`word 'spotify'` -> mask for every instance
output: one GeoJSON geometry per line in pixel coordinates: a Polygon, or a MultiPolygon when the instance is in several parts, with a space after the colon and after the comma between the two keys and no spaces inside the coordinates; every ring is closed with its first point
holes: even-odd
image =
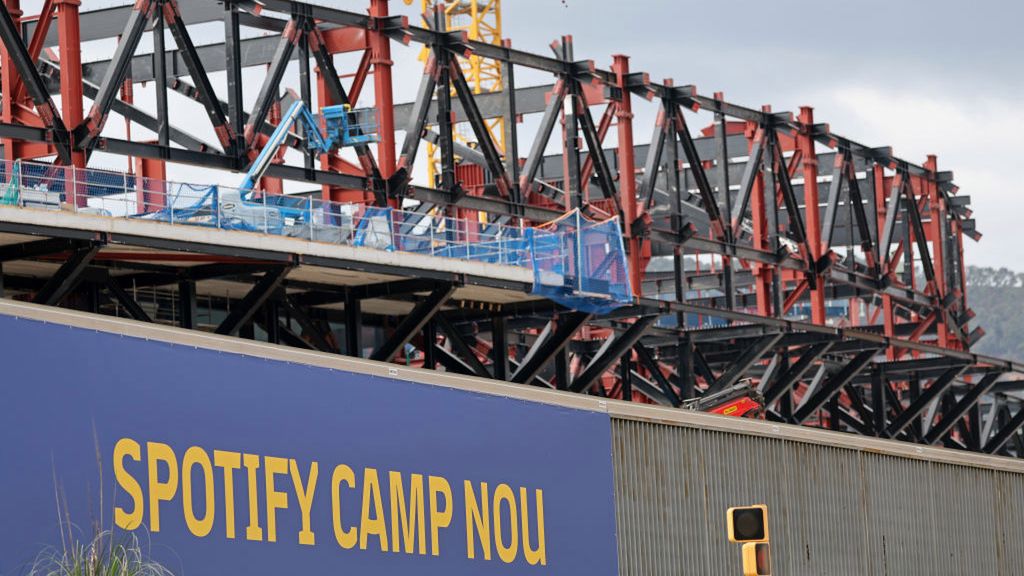
{"type": "Polygon", "coordinates": [[[367,467],[357,470],[343,463],[322,471],[319,462],[300,463],[294,459],[220,450],[209,451],[192,445],[180,456],[168,444],[121,438],[113,449],[113,470],[118,485],[129,497],[131,503],[115,506],[115,524],[124,530],[136,530],[148,518],[148,529],[155,533],[161,530],[161,515],[181,513],[190,534],[201,539],[216,534],[215,529],[229,539],[272,542],[291,537],[278,531],[278,512],[294,506],[300,511],[301,527],[294,536],[301,545],[313,546],[325,542],[323,532],[329,531],[328,539],[344,550],[378,549],[382,552],[441,556],[446,549],[444,535],[459,507],[465,519],[466,558],[514,562],[521,558],[531,565],[547,565],[543,491],[535,488],[531,500],[528,488],[463,480],[461,501],[457,499],[449,480],[441,476],[385,471],[367,467]],[[314,526],[314,506],[329,506],[332,526],[314,526]],[[248,495],[238,503],[235,492],[241,482],[248,495]],[[180,494],[180,511],[169,504],[180,494]]]}

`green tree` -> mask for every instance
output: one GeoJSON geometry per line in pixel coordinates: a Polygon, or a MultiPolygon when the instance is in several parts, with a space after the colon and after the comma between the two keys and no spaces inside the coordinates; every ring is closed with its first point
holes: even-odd
{"type": "Polygon", "coordinates": [[[971,322],[972,327],[979,326],[985,331],[985,335],[971,350],[983,354],[1024,361],[1024,274],[1016,273],[1006,268],[993,268],[969,266],[967,273],[967,304],[975,311],[976,316],[971,322]]]}

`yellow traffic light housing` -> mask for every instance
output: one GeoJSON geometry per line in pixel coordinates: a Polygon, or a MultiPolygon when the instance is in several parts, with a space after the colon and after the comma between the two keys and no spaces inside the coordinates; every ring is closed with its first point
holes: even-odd
{"type": "Polygon", "coordinates": [[[727,515],[728,538],[732,543],[763,542],[768,542],[769,538],[767,506],[763,505],[754,505],[750,506],[728,508],[727,515]]]}
{"type": "Polygon", "coordinates": [[[769,544],[764,542],[749,542],[742,545],[742,564],[744,576],[770,576],[771,572],[769,544]]]}

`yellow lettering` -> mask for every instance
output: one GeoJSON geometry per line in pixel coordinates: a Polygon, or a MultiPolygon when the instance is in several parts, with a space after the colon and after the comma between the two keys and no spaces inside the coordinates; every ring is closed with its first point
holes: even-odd
{"type": "Polygon", "coordinates": [[[515,560],[518,550],[518,535],[517,508],[514,494],[508,484],[499,484],[494,493],[494,502],[493,506],[495,541],[498,555],[503,562],[511,563],[515,560]],[[510,531],[509,545],[505,545],[502,530],[502,502],[507,502],[509,507],[510,531]]]}
{"type": "Polygon", "coordinates": [[[340,485],[343,481],[350,488],[355,488],[355,475],[351,468],[345,465],[338,465],[333,470],[331,483],[332,487],[332,510],[334,534],[338,543],[342,548],[351,549],[356,545],[358,537],[358,531],[356,527],[352,527],[346,530],[342,526],[341,516],[340,495],[339,491],[340,485]]]}
{"type": "Polygon", "coordinates": [[[205,537],[210,533],[215,519],[214,510],[213,470],[209,457],[203,449],[197,446],[192,446],[185,452],[182,463],[182,476],[181,480],[183,507],[186,524],[193,535],[200,537],[205,537]],[[199,465],[203,474],[205,494],[204,516],[201,520],[196,517],[193,502],[191,469],[194,465],[199,465]]]}
{"type": "Polygon", "coordinates": [[[430,476],[428,480],[428,487],[430,494],[431,540],[431,555],[440,556],[439,529],[449,527],[452,517],[452,494],[450,485],[447,480],[442,477],[430,476]],[[439,506],[437,495],[442,495],[444,499],[444,506],[442,510],[439,506]]]}
{"type": "Polygon", "coordinates": [[[362,500],[362,514],[360,524],[360,549],[366,550],[369,535],[378,535],[380,548],[383,553],[388,550],[387,538],[382,501],[377,470],[373,468],[364,468],[362,500]],[[370,511],[371,499],[373,505],[374,517],[370,518],[370,511]]]}
{"type": "Polygon", "coordinates": [[[149,484],[150,531],[159,532],[160,528],[159,505],[160,501],[170,501],[176,494],[178,482],[178,469],[176,457],[171,447],[162,443],[147,442],[147,452],[149,484]],[[164,462],[168,468],[168,477],[166,482],[160,482],[158,476],[159,462],[164,462]]]}
{"type": "Polygon", "coordinates": [[[287,474],[289,469],[288,459],[268,456],[265,459],[265,476],[267,511],[267,542],[276,542],[276,510],[288,507],[287,493],[276,491],[274,476],[281,474],[287,474]]]}
{"type": "Polygon", "coordinates": [[[302,527],[299,533],[299,543],[303,545],[315,545],[315,536],[310,527],[310,515],[318,474],[318,463],[314,461],[310,463],[310,468],[305,485],[303,485],[300,472],[296,461],[293,458],[290,462],[290,471],[302,517],[302,527]]]}
{"type": "Polygon", "coordinates": [[[241,468],[241,454],[237,452],[214,450],[214,464],[223,469],[224,487],[226,537],[230,539],[235,538],[235,504],[233,486],[233,471],[241,468]]]}
{"type": "Polygon", "coordinates": [[[414,537],[418,543],[418,554],[422,555],[426,554],[425,517],[425,503],[423,495],[423,476],[419,474],[411,474],[409,502],[407,509],[401,472],[391,471],[389,477],[392,543],[392,552],[400,552],[400,535],[404,536],[404,551],[408,554],[413,553],[414,537]]]}
{"type": "Polygon", "coordinates": [[[543,498],[542,489],[535,490],[537,515],[537,524],[538,544],[536,549],[531,549],[530,544],[529,509],[527,489],[523,486],[520,490],[520,496],[522,519],[522,540],[524,556],[529,564],[534,565],[538,564],[546,566],[545,532],[543,498]]]}
{"type": "Polygon", "coordinates": [[[488,494],[488,486],[486,482],[481,482],[480,486],[481,496],[479,503],[475,495],[472,482],[468,480],[464,481],[465,496],[465,509],[467,536],[467,545],[468,559],[476,558],[474,532],[478,533],[485,560],[491,560],[490,518],[488,494]]]}
{"type": "Polygon", "coordinates": [[[133,505],[130,514],[119,506],[115,508],[114,517],[116,525],[125,530],[133,530],[139,527],[143,520],[144,509],[142,489],[137,480],[127,472],[124,466],[124,458],[128,457],[137,462],[141,461],[141,447],[139,443],[129,438],[122,438],[116,443],[113,453],[113,462],[115,478],[120,486],[131,498],[133,505]]]}
{"type": "Polygon", "coordinates": [[[243,454],[243,463],[247,470],[248,482],[249,512],[249,524],[246,529],[246,539],[254,541],[262,541],[263,537],[263,533],[259,524],[258,505],[258,496],[257,471],[260,467],[259,456],[251,454],[243,454]]]}

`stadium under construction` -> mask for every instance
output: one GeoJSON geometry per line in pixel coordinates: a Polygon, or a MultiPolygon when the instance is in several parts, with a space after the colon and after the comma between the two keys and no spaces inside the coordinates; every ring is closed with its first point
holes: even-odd
{"type": "MultiPolygon", "coordinates": [[[[145,0],[96,10],[77,0],[45,0],[38,15],[23,14],[19,0],[0,1],[0,144],[0,312],[5,366],[33,335],[6,320],[20,318],[349,372],[383,376],[604,414],[611,428],[589,439],[611,449],[614,474],[575,479],[614,500],[613,542],[590,533],[592,547],[618,551],[602,569],[624,574],[724,573],[739,561],[715,548],[725,507],[763,496],[785,510],[773,532],[793,531],[772,553],[786,573],[960,573],[959,568],[1009,574],[1020,569],[1022,509],[1004,504],[1024,496],[1024,365],[970,351],[985,330],[974,325],[965,278],[963,242],[980,240],[967,197],[933,156],[911,162],[892,149],[846,139],[806,107],[794,112],[742,105],[672,79],[654,80],[625,55],[580,56],[567,35],[542,56],[471,25],[500,2],[426,3],[422,21],[394,15],[387,0],[348,10],[287,0],[145,0]],[[928,536],[900,510],[939,522],[967,519],[957,537],[928,536]],[[819,527],[811,508],[857,509],[855,528],[819,527]],[[397,58],[423,61],[415,77],[398,76],[397,58]],[[416,94],[412,102],[396,102],[395,92],[416,94]]],[[[427,399],[355,390],[352,399],[366,410],[408,412],[427,399]]],[[[542,416],[525,438],[557,445],[575,442],[542,416]]],[[[525,486],[522,510],[522,573],[539,566],[529,544],[525,486]]],[[[79,358],[67,333],[52,334],[54,361],[79,358]]],[[[359,567],[391,573],[438,573],[441,568],[370,563],[359,567]]],[[[473,407],[460,400],[443,413],[457,420],[473,407]]],[[[587,563],[556,564],[553,573],[583,573],[587,563]]],[[[261,377],[249,368],[210,381],[261,377]]],[[[548,527],[552,551],[562,544],[558,523],[548,527]]],[[[129,366],[147,351],[129,361],[111,353],[104,363],[129,366]]],[[[345,547],[337,507],[333,532],[345,547]]],[[[267,507],[274,485],[267,458],[267,507]]],[[[445,573],[482,573],[460,564],[445,573]]],[[[496,555],[505,549],[496,523],[496,555]]],[[[4,390],[8,408],[19,397],[4,390]]]]}

